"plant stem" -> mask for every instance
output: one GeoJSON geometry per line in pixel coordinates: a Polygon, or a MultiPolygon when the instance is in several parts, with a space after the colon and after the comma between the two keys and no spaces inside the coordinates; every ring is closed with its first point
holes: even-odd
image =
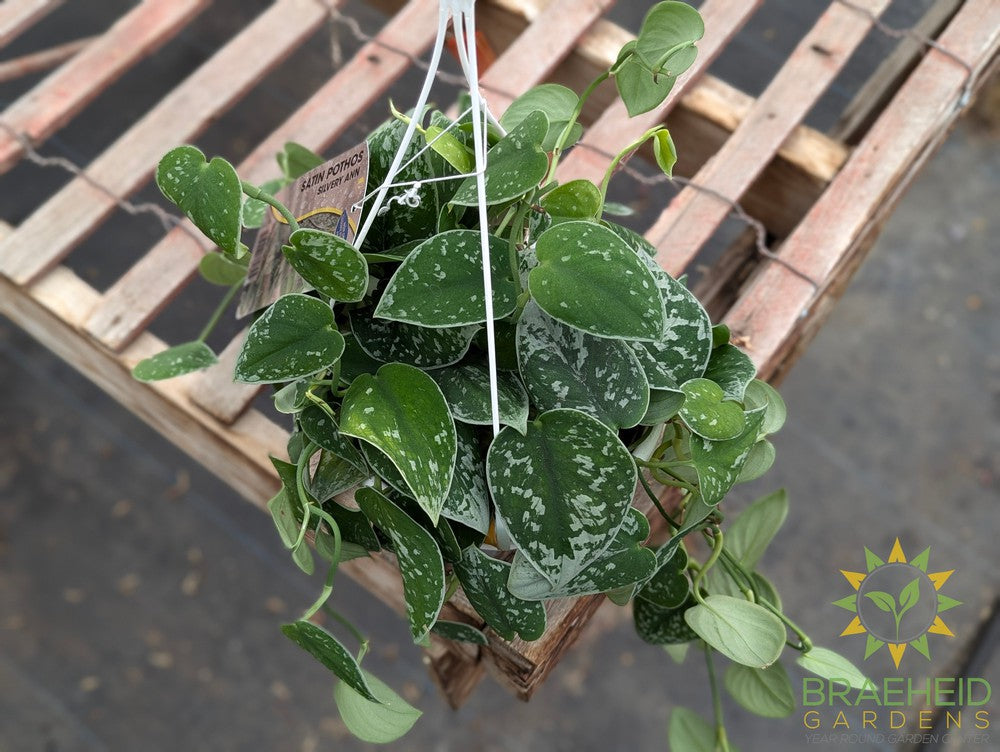
{"type": "Polygon", "coordinates": [[[721,697],[716,676],[711,646],[704,642],[705,654],[711,692],[716,730],[716,749],[722,752],[731,752],[725,729],[721,701],[721,697]]]}
{"type": "Polygon", "coordinates": [[[251,198],[262,201],[277,210],[285,220],[289,226],[292,232],[298,231],[299,226],[295,218],[287,207],[272,195],[263,191],[258,187],[246,181],[241,181],[241,186],[244,193],[251,198]]]}
{"type": "Polygon", "coordinates": [[[523,239],[525,219],[532,202],[530,199],[522,202],[518,208],[513,220],[510,233],[508,240],[508,259],[512,276],[518,288],[519,292],[523,292],[518,254],[518,242],[523,239]]]}
{"type": "Polygon", "coordinates": [[[698,573],[693,582],[692,590],[695,598],[698,602],[703,604],[704,600],[700,592],[700,583],[708,572],[714,565],[722,553],[724,542],[724,537],[722,532],[717,526],[712,528],[713,540],[713,545],[712,552],[709,558],[698,573]]]}
{"type": "Polygon", "coordinates": [[[644,133],[637,139],[616,154],[609,165],[606,171],[600,186],[601,198],[600,209],[598,216],[602,214],[608,188],[612,177],[615,171],[622,160],[644,144],[653,134],[660,130],[662,126],[655,126],[644,133]]]}
{"type": "Polygon", "coordinates": [[[243,283],[241,280],[230,287],[214,311],[196,340],[203,343],[218,323],[222,315],[231,302],[242,287],[243,283]]]}
{"type": "Polygon", "coordinates": [[[649,485],[643,473],[640,471],[638,474],[639,479],[645,491],[660,514],[664,518],[674,531],[678,530],[680,526],[664,509],[660,501],[649,485]]]}
{"type": "Polygon", "coordinates": [[[593,80],[580,95],[577,105],[559,136],[552,153],[552,158],[549,170],[546,177],[542,182],[543,185],[548,183],[554,178],[563,148],[568,140],[574,126],[578,120],[586,101],[598,86],[610,77],[610,70],[606,70],[593,80]]]}
{"type": "Polygon", "coordinates": [[[360,663],[368,648],[369,641],[347,618],[330,606],[323,606],[323,611],[346,628],[358,641],[361,645],[361,650],[357,660],[360,663]]]}

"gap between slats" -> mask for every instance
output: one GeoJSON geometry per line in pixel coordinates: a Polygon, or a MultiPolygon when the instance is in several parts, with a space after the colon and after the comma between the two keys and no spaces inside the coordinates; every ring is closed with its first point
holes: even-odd
{"type": "Polygon", "coordinates": [[[62,4],[63,0],[6,0],[0,4],[0,49],[47,14],[62,4]]]}

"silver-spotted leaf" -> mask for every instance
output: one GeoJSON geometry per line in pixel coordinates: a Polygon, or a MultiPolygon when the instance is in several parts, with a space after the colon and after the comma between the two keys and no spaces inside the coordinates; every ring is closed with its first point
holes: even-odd
{"type": "Polygon", "coordinates": [[[711,356],[703,377],[711,380],[718,384],[722,389],[726,399],[743,402],[746,389],[756,373],[756,368],[750,358],[741,349],[729,344],[724,344],[712,350],[711,356]]]}
{"type": "Polygon", "coordinates": [[[455,427],[447,404],[436,383],[421,370],[401,363],[391,363],[381,367],[375,375],[363,374],[357,377],[344,395],[341,412],[341,433],[361,439],[373,445],[389,458],[405,480],[416,501],[435,525],[448,495],[456,460],[457,442],[455,427]]]}
{"type": "MultiPolygon", "coordinates": [[[[579,101],[579,96],[569,88],[558,84],[547,83],[531,88],[512,102],[500,118],[500,125],[508,130],[515,128],[531,113],[537,111],[543,111],[548,119],[548,130],[542,142],[542,149],[547,152],[552,151],[562,132],[568,124],[579,101]]],[[[582,124],[574,123],[564,148],[576,142],[582,134],[582,124]]]]}
{"type": "Polygon", "coordinates": [[[671,609],[680,607],[689,597],[691,590],[690,583],[685,573],[688,562],[688,555],[683,546],[673,546],[668,548],[662,562],[658,561],[658,568],[645,585],[636,592],[636,597],[644,599],[662,608],[671,609]]]}
{"type": "Polygon", "coordinates": [[[370,309],[350,312],[350,322],[354,336],[359,346],[371,358],[382,363],[398,361],[422,368],[438,368],[456,363],[466,354],[478,327],[472,326],[445,329],[431,328],[373,318],[370,309]]]}
{"type": "Polygon", "coordinates": [[[653,389],[650,393],[649,407],[640,422],[641,425],[652,426],[666,422],[677,414],[684,401],[684,393],[671,390],[659,390],[653,389]]]}
{"type": "Polygon", "coordinates": [[[544,311],[562,323],[597,336],[658,342],[663,336],[665,323],[664,306],[654,277],[645,263],[611,230],[594,222],[569,221],[554,225],[540,235],[536,244],[537,266],[529,272],[528,281],[531,294],[544,311]]]}
{"type": "Polygon", "coordinates": [[[612,428],[629,428],[639,423],[648,408],[649,391],[643,370],[632,350],[623,341],[596,337],[556,321],[532,301],[525,306],[517,326],[517,351],[521,375],[536,407],[541,411],[562,408],[572,408],[588,413],[612,428]]]}
{"type": "Polygon", "coordinates": [[[764,412],[761,408],[746,414],[746,426],[741,434],[729,440],[712,442],[693,434],[691,438],[691,452],[692,464],[697,472],[700,490],[705,503],[709,505],[716,505],[721,501],[736,482],[751,451],[758,438],[764,412]]]}
{"type": "Polygon", "coordinates": [[[282,249],[286,258],[299,275],[319,292],[339,302],[359,302],[366,294],[368,283],[368,267],[365,257],[346,240],[331,233],[316,229],[304,228],[291,233],[289,244],[282,249]]]}
{"type": "Polygon", "coordinates": [[[541,206],[553,219],[570,220],[574,219],[585,220],[596,220],[601,211],[602,193],[591,181],[584,179],[577,179],[558,186],[543,197],[541,201],[541,206]]]}
{"type": "Polygon", "coordinates": [[[623,523],[635,490],[636,472],[632,458],[615,433],[595,419],[577,410],[561,409],[544,412],[529,424],[525,436],[508,427],[495,438],[487,455],[487,473],[491,494],[509,535],[526,558],[557,588],[563,587],[606,549],[623,523]]]}
{"type": "Polygon", "coordinates": [[[489,531],[490,517],[490,509],[484,462],[475,431],[471,426],[461,423],[456,423],[457,447],[455,469],[448,495],[441,510],[442,517],[459,522],[485,535],[489,531]]]}
{"type": "Polygon", "coordinates": [[[214,352],[201,340],[174,346],[141,361],[132,370],[133,377],[140,381],[149,382],[167,379],[198,371],[214,365],[218,360],[214,352]]]}
{"type": "MultiPolygon", "coordinates": [[[[387,284],[374,315],[380,318],[428,327],[453,327],[478,323],[486,321],[480,233],[474,230],[458,229],[438,234],[420,244],[406,257],[387,284]]],[[[493,318],[504,318],[514,311],[517,291],[507,259],[507,242],[497,237],[489,236],[493,294],[493,318]]]]}
{"type": "Polygon", "coordinates": [[[292,641],[310,654],[358,693],[372,702],[378,702],[357,662],[348,650],[333,635],[311,622],[300,620],[282,626],[281,631],[292,641]]]}
{"type": "MultiPolygon", "coordinates": [[[[549,130],[548,120],[544,112],[536,110],[528,114],[488,152],[486,169],[484,175],[486,202],[490,205],[505,203],[521,196],[536,187],[545,176],[548,169],[548,157],[541,147],[549,130]]],[[[467,177],[459,187],[451,201],[456,205],[473,206],[478,205],[478,197],[476,177],[467,177]]]]}
{"type": "Polygon", "coordinates": [[[480,630],[468,624],[452,621],[440,620],[436,622],[431,631],[440,636],[450,640],[461,642],[466,642],[483,646],[488,645],[488,640],[485,634],[480,630]]]}
{"type": "Polygon", "coordinates": [[[511,564],[491,557],[476,546],[471,546],[466,549],[462,560],[455,564],[455,570],[466,596],[477,612],[490,627],[504,639],[511,640],[518,636],[527,641],[537,640],[544,633],[546,624],[545,610],[541,603],[522,600],[511,594],[506,587],[511,564]]]}
{"type": "MultiPolygon", "coordinates": [[[[438,383],[450,407],[455,420],[475,425],[492,425],[488,368],[475,362],[432,370],[429,375],[438,383]]],[[[515,374],[499,371],[498,376],[498,400],[500,423],[516,427],[522,434],[526,429],[529,405],[527,392],[515,374]]]]}
{"type": "Polygon", "coordinates": [[[444,601],[445,591],[444,563],[438,546],[431,534],[387,498],[373,489],[365,487],[358,490],[355,497],[362,511],[371,522],[391,538],[402,578],[407,615],[414,640],[422,640],[436,620],[444,601]]]}
{"type": "Polygon", "coordinates": [[[656,645],[684,644],[697,638],[697,634],[687,625],[683,614],[695,604],[694,598],[689,598],[681,607],[669,609],[661,607],[648,600],[637,598],[633,602],[633,616],[636,632],[645,642],[656,645]]]}
{"type": "Polygon", "coordinates": [[[711,441],[722,441],[734,438],[742,433],[746,424],[746,417],[740,404],[727,398],[721,387],[716,383],[706,378],[696,378],[685,382],[680,388],[685,398],[679,410],[680,417],[694,434],[711,441]]]}

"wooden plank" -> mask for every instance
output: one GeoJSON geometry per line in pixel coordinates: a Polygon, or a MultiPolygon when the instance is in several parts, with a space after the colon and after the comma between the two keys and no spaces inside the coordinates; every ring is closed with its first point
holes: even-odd
{"type": "MultiPolygon", "coordinates": [[[[0,117],[4,122],[34,144],[38,144],[64,125],[102,91],[140,59],[152,52],[171,37],[208,4],[208,0],[146,0],[120,19],[83,52],[51,74],[7,108],[0,117]]],[[[12,134],[0,131],[0,173],[9,169],[23,154],[23,145],[12,134]]]]}
{"type": "MultiPolygon", "coordinates": [[[[386,49],[385,44],[406,53],[419,55],[432,43],[436,32],[437,7],[432,0],[413,0],[381,29],[376,42],[368,43],[335,75],[248,156],[238,167],[239,174],[252,182],[262,182],[274,176],[274,155],[287,141],[294,140],[319,152],[340,136],[357,117],[357,113],[371,105],[409,66],[406,55],[386,49]]],[[[125,346],[157,315],[194,275],[201,257],[212,246],[192,227],[174,229],[111,287],[86,324],[86,330],[108,347],[116,350],[125,346]]]]}
{"type": "Polygon", "coordinates": [[[18,57],[0,62],[0,82],[7,82],[30,74],[48,70],[70,59],[100,37],[94,36],[79,39],[18,57]]]}
{"type": "Polygon", "coordinates": [[[924,52],[925,46],[917,37],[934,38],[954,15],[964,0],[936,0],[913,29],[915,35],[903,38],[889,56],[884,59],[844,110],[830,134],[835,139],[850,143],[856,143],[889,101],[892,95],[911,70],[918,64],[924,52]]]}
{"type": "Polygon", "coordinates": [[[191,401],[224,424],[230,424],[236,420],[252,402],[260,390],[260,386],[234,382],[234,372],[237,359],[248,330],[245,328],[229,342],[219,355],[219,362],[196,376],[190,392],[191,401]]]}
{"type": "Polygon", "coordinates": [[[7,0],[0,4],[0,49],[47,14],[62,4],[63,0],[7,0]]]}
{"type": "MultiPolygon", "coordinates": [[[[118,196],[125,197],[140,187],[149,177],[163,153],[176,144],[190,139],[247,91],[324,21],[327,12],[314,0],[277,0],[122,136],[87,168],[87,176],[118,196]]],[[[42,205],[0,244],[0,273],[20,284],[27,284],[55,266],[115,209],[115,200],[84,178],[76,178],[42,205]]]]}
{"type": "MultiPolygon", "coordinates": [[[[948,127],[961,112],[960,103],[967,84],[967,71],[953,59],[931,49],[851,156],[844,168],[779,252],[785,261],[822,283],[818,300],[811,285],[779,264],[769,264],[758,274],[724,320],[742,340],[764,377],[779,373],[813,334],[849,277],[846,272],[858,266],[879,226],[921,166],[945,137],[948,127]]],[[[981,73],[997,66],[996,56],[1000,47],[1000,5],[992,0],[969,0],[949,25],[939,43],[974,66],[980,83],[988,77],[981,73]]]]}
{"type": "MultiPolygon", "coordinates": [[[[590,128],[585,134],[582,143],[596,146],[603,151],[607,144],[628,144],[653,125],[660,122],[722,51],[727,41],[734,36],[759,5],[759,0],[706,0],[700,9],[706,28],[706,35],[698,44],[699,53],[696,63],[679,78],[664,103],[652,111],[634,118],[629,117],[623,104],[617,99],[590,128]]],[[[588,148],[575,148],[559,166],[559,179],[564,182],[574,179],[586,179],[599,182],[607,166],[607,158],[600,153],[588,148]]]]}
{"type": "MultiPolygon", "coordinates": [[[[781,145],[831,83],[871,28],[871,19],[846,6],[833,3],[800,43],[723,147],[693,178],[694,183],[737,201],[771,160],[781,145]]],[[[671,274],[680,275],[730,212],[730,204],[702,190],[689,186],[675,197],[645,235],[658,249],[657,261],[671,274]]],[[[889,0],[866,0],[865,7],[877,15],[889,5],[889,0]]]]}
{"type": "Polygon", "coordinates": [[[498,114],[504,112],[513,100],[512,95],[517,95],[548,78],[550,73],[576,44],[589,28],[616,0],[552,0],[546,8],[544,16],[539,14],[482,76],[481,87],[489,92],[488,100],[492,110],[498,114]]]}

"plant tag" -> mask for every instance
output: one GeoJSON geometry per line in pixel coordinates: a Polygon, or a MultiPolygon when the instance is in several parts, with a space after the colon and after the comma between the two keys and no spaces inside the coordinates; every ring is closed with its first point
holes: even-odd
{"type": "MultiPolygon", "coordinates": [[[[276,197],[289,208],[301,227],[328,231],[350,242],[356,236],[361,212],[360,204],[366,194],[369,166],[369,152],[367,142],[363,142],[302,175],[277,193],[276,197]]],[[[264,223],[258,232],[236,316],[240,318],[270,305],[284,294],[305,292],[311,288],[285,259],[281,248],[288,243],[290,232],[287,222],[274,210],[268,207],[264,223]]]]}

